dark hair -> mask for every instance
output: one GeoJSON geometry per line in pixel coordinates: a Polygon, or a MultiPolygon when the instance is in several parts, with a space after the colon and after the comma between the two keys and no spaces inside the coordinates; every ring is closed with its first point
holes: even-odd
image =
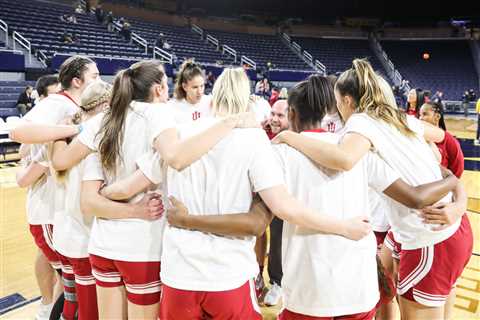
{"type": "MultiPolygon", "coordinates": [[[[419,88],[415,88],[416,95],[416,99],[415,110],[418,116],[421,106],[425,103],[428,92],[425,91],[419,88]]],[[[407,101],[407,103],[406,110],[408,111],[410,107],[410,102],[407,101]]]]}
{"type": "Polygon", "coordinates": [[[58,78],[61,85],[64,90],[71,88],[71,83],[74,78],[78,78],[83,80],[83,75],[86,70],[88,65],[94,63],[94,61],[87,57],[77,55],[69,58],[63,62],[60,68],[58,78]]]}
{"type": "Polygon", "coordinates": [[[340,75],[336,82],[335,87],[342,96],[350,96],[353,100],[355,104],[355,112],[365,113],[375,119],[384,121],[393,126],[406,136],[411,137],[415,134],[407,125],[406,115],[395,106],[389,105],[388,101],[383,92],[377,75],[368,61],[364,59],[354,59],[352,68],[347,70],[340,75]]]}
{"type": "Polygon", "coordinates": [[[197,76],[204,76],[204,73],[200,65],[192,59],[186,59],[180,67],[176,77],[174,92],[175,99],[182,99],[186,98],[186,92],[183,88],[182,84],[186,83],[191,80],[197,76]]]}
{"type": "Polygon", "coordinates": [[[289,107],[293,108],[298,116],[302,126],[309,124],[314,124],[321,121],[327,112],[335,107],[336,104],[332,82],[326,77],[319,75],[311,75],[308,79],[298,83],[289,91],[288,98],[288,103],[289,107]]]}
{"type": "Polygon", "coordinates": [[[129,106],[133,100],[149,102],[151,98],[151,87],[155,84],[162,84],[165,73],[163,66],[159,61],[150,60],[152,61],[143,61],[133,64],[130,68],[119,71],[116,75],[114,80],[110,105],[103,118],[101,128],[98,134],[100,135],[99,152],[101,158],[101,162],[104,169],[115,174],[117,165],[119,160],[121,161],[121,147],[123,142],[124,130],[124,125],[129,106]]]}
{"type": "Polygon", "coordinates": [[[428,106],[432,109],[433,112],[440,115],[439,123],[439,127],[445,131],[447,130],[444,118],[444,111],[443,107],[440,103],[434,102],[428,102],[423,104],[423,105],[428,106]]]}
{"type": "Polygon", "coordinates": [[[44,97],[48,96],[47,88],[52,85],[58,84],[59,82],[58,77],[54,75],[46,75],[39,78],[36,83],[36,89],[39,96],[44,96],[44,97]]]}

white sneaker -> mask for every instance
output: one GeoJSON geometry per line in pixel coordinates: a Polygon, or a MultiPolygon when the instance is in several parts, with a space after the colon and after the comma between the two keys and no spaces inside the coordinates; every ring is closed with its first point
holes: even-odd
{"type": "Polygon", "coordinates": [[[474,145],[476,146],[480,146],[480,140],[476,139],[474,141],[474,145]]]}
{"type": "Polygon", "coordinates": [[[282,289],[278,284],[274,283],[265,296],[264,300],[264,304],[268,306],[274,306],[278,304],[282,295],[282,289]]]}
{"type": "Polygon", "coordinates": [[[53,307],[53,303],[47,304],[42,304],[40,301],[39,309],[36,316],[35,315],[35,320],[49,320],[51,311],[53,307]]]}

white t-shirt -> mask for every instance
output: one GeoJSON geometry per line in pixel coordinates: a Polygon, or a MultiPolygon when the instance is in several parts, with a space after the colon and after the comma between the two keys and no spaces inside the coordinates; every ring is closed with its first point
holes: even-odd
{"type": "Polygon", "coordinates": [[[327,113],[324,117],[321,122],[321,128],[329,132],[334,133],[338,133],[343,129],[344,125],[342,120],[339,114],[335,113],[331,114],[327,113]]]}
{"type": "MultiPolygon", "coordinates": [[[[75,114],[79,109],[77,105],[69,98],[60,94],[51,94],[33,107],[22,119],[34,123],[52,125],[58,124],[62,120],[75,114]]],[[[55,179],[51,175],[47,175],[47,182],[38,188],[46,188],[49,190],[38,191],[43,194],[42,201],[46,202],[46,206],[42,207],[43,212],[31,213],[36,216],[35,221],[40,222],[34,224],[52,224],[54,219],[55,212],[59,212],[63,210],[64,191],[62,186],[56,183],[55,179]]],[[[44,145],[40,144],[36,144],[31,146],[33,153],[37,152],[44,145]]],[[[26,209],[32,212],[37,205],[31,202],[32,209],[26,209]]]]}
{"type": "Polygon", "coordinates": [[[211,117],[211,105],[212,97],[209,95],[204,95],[197,104],[192,104],[183,99],[180,100],[174,99],[169,100],[168,106],[172,108],[174,116],[175,122],[178,124],[185,124],[199,119],[202,117],[211,117]]]}
{"type": "MultiPolygon", "coordinates": [[[[170,168],[167,173],[168,193],[184,203],[191,215],[228,214],[248,212],[252,201],[252,192],[256,192],[282,184],[283,180],[270,143],[264,131],[258,128],[235,129],[206,154],[190,166],[180,172],[170,168]]],[[[175,228],[167,225],[164,236],[161,275],[162,282],[173,288],[198,291],[220,291],[238,288],[258,274],[258,267],[254,250],[255,237],[236,238],[219,236],[196,231],[175,228]]],[[[179,131],[182,137],[193,135],[215,123],[216,118],[204,118],[179,131]]]]}
{"type": "Polygon", "coordinates": [[[255,113],[256,119],[259,123],[260,123],[266,120],[270,116],[271,112],[271,107],[267,100],[263,98],[256,96],[255,95],[254,101],[255,102],[251,104],[253,110],[251,110],[255,113]]]}
{"type": "MultiPolygon", "coordinates": [[[[389,210],[389,204],[387,199],[385,199],[385,195],[380,195],[374,190],[370,188],[369,194],[371,211],[371,218],[370,223],[374,231],[379,232],[384,232],[388,231],[390,227],[386,213],[387,210],[389,210]]],[[[333,114],[326,114],[321,123],[321,128],[329,132],[343,134],[344,124],[338,112],[333,114]]]]}
{"type": "MultiPolygon", "coordinates": [[[[95,218],[92,229],[89,246],[89,253],[116,260],[131,261],[159,261],[161,256],[161,237],[164,221],[160,219],[153,222],[139,219],[110,219],[95,218]]],[[[163,130],[174,127],[174,122],[171,114],[164,104],[151,104],[133,101],[130,106],[124,125],[124,138],[121,150],[123,162],[116,167],[116,176],[104,171],[106,184],[110,184],[119,179],[123,179],[134,173],[137,168],[137,159],[152,150],[154,140],[163,130]]],[[[77,138],[93,151],[97,150],[101,136],[96,136],[102,124],[103,113],[84,123],[84,129],[77,138]]],[[[139,194],[129,202],[137,202],[142,198],[143,194],[139,194]]]]}
{"type": "MultiPolygon", "coordinates": [[[[353,114],[346,124],[345,133],[353,132],[358,133],[369,139],[375,149],[379,154],[391,167],[395,169],[406,182],[412,185],[418,185],[432,182],[442,179],[440,169],[431,149],[424,139],[424,127],[420,120],[413,117],[407,117],[408,127],[416,133],[415,137],[411,138],[404,135],[394,127],[382,121],[376,120],[365,114],[353,114]]],[[[423,222],[421,217],[417,214],[416,210],[408,208],[391,199],[391,209],[386,213],[396,240],[401,243],[403,249],[410,250],[433,245],[447,239],[459,228],[460,220],[442,231],[433,231],[434,225],[430,225],[423,222]]],[[[441,200],[448,202],[452,199],[450,194],[441,200]]]]}
{"type": "MultiPolygon", "coordinates": [[[[293,312],[312,316],[321,317],[346,315],[369,311],[375,306],[379,298],[376,262],[376,242],[373,233],[359,241],[352,241],[340,236],[321,234],[314,230],[300,227],[285,221],[282,238],[282,264],[283,274],[282,283],[284,307],[293,312]]],[[[350,171],[341,172],[319,167],[298,151],[286,145],[275,145],[275,150],[282,168],[288,190],[295,197],[309,207],[322,214],[334,216],[341,219],[346,219],[362,215],[369,215],[369,187],[381,192],[398,179],[398,175],[383,161],[376,154],[370,153],[360,160],[350,171]]],[[[330,133],[303,133],[313,138],[336,144],[340,136],[330,133]]]]}
{"type": "MultiPolygon", "coordinates": [[[[53,212],[51,204],[51,200],[54,196],[54,186],[50,185],[55,181],[50,176],[50,172],[47,170],[43,176],[36,182],[28,188],[26,203],[27,220],[30,225],[53,224],[53,212]]],[[[47,168],[49,167],[47,155],[47,150],[46,146],[38,145],[32,145],[30,151],[30,156],[31,162],[35,162],[47,168]]]]}
{"type": "Polygon", "coordinates": [[[53,242],[55,249],[63,255],[72,258],[83,258],[88,257],[88,246],[93,218],[94,217],[82,214],[80,207],[80,203],[81,187],[82,181],[93,180],[104,180],[102,169],[96,152],[89,155],[77,165],[68,171],[65,183],[65,210],[60,214],[56,214],[54,219],[53,242]]]}

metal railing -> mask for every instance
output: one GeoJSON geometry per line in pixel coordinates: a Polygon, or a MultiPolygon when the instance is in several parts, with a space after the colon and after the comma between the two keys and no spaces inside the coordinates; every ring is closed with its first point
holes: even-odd
{"type": "Polygon", "coordinates": [[[301,50],[302,50],[300,45],[297,43],[293,41],[292,44],[291,42],[293,48],[299,52],[301,52],[301,50]]]}
{"type": "Polygon", "coordinates": [[[224,44],[222,47],[222,53],[227,53],[234,57],[234,63],[238,62],[237,61],[237,54],[236,50],[232,48],[227,45],[224,44]]]}
{"type": "Polygon", "coordinates": [[[0,29],[4,31],[5,33],[5,47],[8,47],[8,26],[4,21],[0,19],[0,29]]]}
{"type": "MultiPolygon", "coordinates": [[[[131,32],[131,39],[138,44],[144,48],[146,54],[148,51],[148,44],[147,40],[146,40],[137,34],[133,32],[131,32]]],[[[117,21],[116,20],[113,24],[114,29],[118,31],[119,31],[122,29],[122,25],[117,21]]]]}
{"type": "Polygon", "coordinates": [[[153,54],[153,59],[157,59],[157,55],[158,56],[162,59],[158,59],[161,60],[163,62],[168,62],[169,64],[173,64],[173,55],[170,53],[158,47],[154,47],[153,54]]]}
{"type": "Polygon", "coordinates": [[[246,64],[248,65],[255,70],[256,70],[256,62],[249,58],[243,55],[241,57],[241,65],[245,65],[246,64]]]}
{"type": "Polygon", "coordinates": [[[305,58],[306,59],[311,63],[313,62],[313,56],[308,52],[304,50],[303,53],[303,55],[305,58]]]}
{"type": "Polygon", "coordinates": [[[196,25],[194,24],[193,23],[191,28],[193,32],[198,33],[202,38],[203,36],[203,29],[202,29],[196,25]]]}
{"type": "Polygon", "coordinates": [[[13,33],[13,49],[16,50],[17,48],[17,43],[27,51],[29,55],[29,61],[31,64],[31,44],[29,40],[28,40],[19,33],[15,31],[13,33]]]}
{"type": "Polygon", "coordinates": [[[319,71],[322,75],[326,75],[326,66],[318,60],[317,59],[314,61],[314,65],[319,71]]]}
{"type": "Polygon", "coordinates": [[[290,36],[285,33],[282,33],[282,37],[289,43],[291,42],[291,40],[290,36]]]}
{"type": "Polygon", "coordinates": [[[214,37],[208,34],[207,34],[206,38],[207,42],[209,42],[216,46],[218,50],[219,46],[219,40],[214,37]]]}
{"type": "Polygon", "coordinates": [[[44,66],[47,66],[47,62],[48,58],[42,50],[38,50],[37,52],[37,56],[38,60],[44,64],[44,66]]]}

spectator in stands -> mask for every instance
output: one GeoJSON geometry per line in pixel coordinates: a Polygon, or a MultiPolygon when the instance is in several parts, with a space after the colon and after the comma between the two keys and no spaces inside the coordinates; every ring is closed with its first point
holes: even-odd
{"type": "Polygon", "coordinates": [[[84,9],[83,9],[81,4],[78,4],[78,5],[75,10],[75,11],[77,14],[81,14],[85,13],[84,9]]]}
{"type": "Polygon", "coordinates": [[[88,14],[90,14],[91,9],[91,5],[90,0],[86,0],[85,3],[85,12],[88,14]]]}
{"type": "Polygon", "coordinates": [[[65,44],[70,44],[74,42],[72,38],[72,35],[66,31],[65,30],[60,39],[60,41],[65,44]]]}
{"type": "Polygon", "coordinates": [[[96,7],[95,11],[95,15],[98,22],[101,23],[104,21],[105,15],[104,11],[103,10],[101,5],[100,4],[96,7]]]}
{"type": "Polygon", "coordinates": [[[80,42],[80,39],[76,33],[72,33],[72,34],[71,38],[73,43],[77,43],[80,42]]]}
{"type": "Polygon", "coordinates": [[[113,15],[112,11],[109,11],[105,18],[105,20],[104,22],[107,26],[108,31],[112,32],[114,29],[113,19],[113,15]]]}
{"type": "Polygon", "coordinates": [[[209,71],[206,76],[206,82],[205,86],[206,92],[210,93],[213,87],[214,83],[216,79],[212,72],[213,71],[209,71]]]}
{"type": "Polygon", "coordinates": [[[165,35],[163,33],[159,33],[156,39],[155,38],[155,42],[154,45],[159,48],[163,48],[164,42],[166,41],[165,39],[165,35]]]}
{"type": "Polygon", "coordinates": [[[46,75],[39,78],[36,83],[36,90],[38,94],[38,99],[34,102],[37,103],[45,98],[50,94],[58,93],[61,89],[59,83],[58,77],[54,75],[46,75]]]}
{"type": "Polygon", "coordinates": [[[19,112],[22,116],[26,114],[32,107],[34,102],[31,96],[32,94],[33,89],[31,86],[27,86],[24,91],[20,94],[19,98],[18,98],[16,106],[19,112]]]}
{"type": "Polygon", "coordinates": [[[163,42],[163,47],[161,47],[165,50],[167,50],[171,49],[171,45],[165,40],[164,44],[163,42]]]}
{"type": "Polygon", "coordinates": [[[436,91],[436,92],[431,99],[431,101],[435,103],[443,106],[443,92],[439,91],[436,91]]]}
{"type": "Polygon", "coordinates": [[[411,89],[408,94],[407,101],[406,109],[406,113],[410,115],[415,115],[413,116],[418,117],[420,108],[426,101],[425,97],[426,97],[425,91],[421,90],[423,89],[411,89]]]}
{"type": "Polygon", "coordinates": [[[474,143],[477,147],[478,146],[480,145],[480,97],[476,103],[477,122],[477,127],[476,140],[475,138],[474,143]]]}
{"type": "Polygon", "coordinates": [[[256,86],[255,87],[255,94],[259,95],[267,99],[270,95],[270,85],[268,80],[265,76],[264,78],[257,82],[256,86]]]}
{"type": "Polygon", "coordinates": [[[76,15],[64,14],[61,17],[60,15],[60,20],[69,24],[77,24],[77,20],[75,16],[76,15]]]}
{"type": "Polygon", "coordinates": [[[124,37],[126,41],[130,42],[131,40],[131,35],[130,24],[128,22],[124,22],[120,31],[120,34],[124,37]]]}

